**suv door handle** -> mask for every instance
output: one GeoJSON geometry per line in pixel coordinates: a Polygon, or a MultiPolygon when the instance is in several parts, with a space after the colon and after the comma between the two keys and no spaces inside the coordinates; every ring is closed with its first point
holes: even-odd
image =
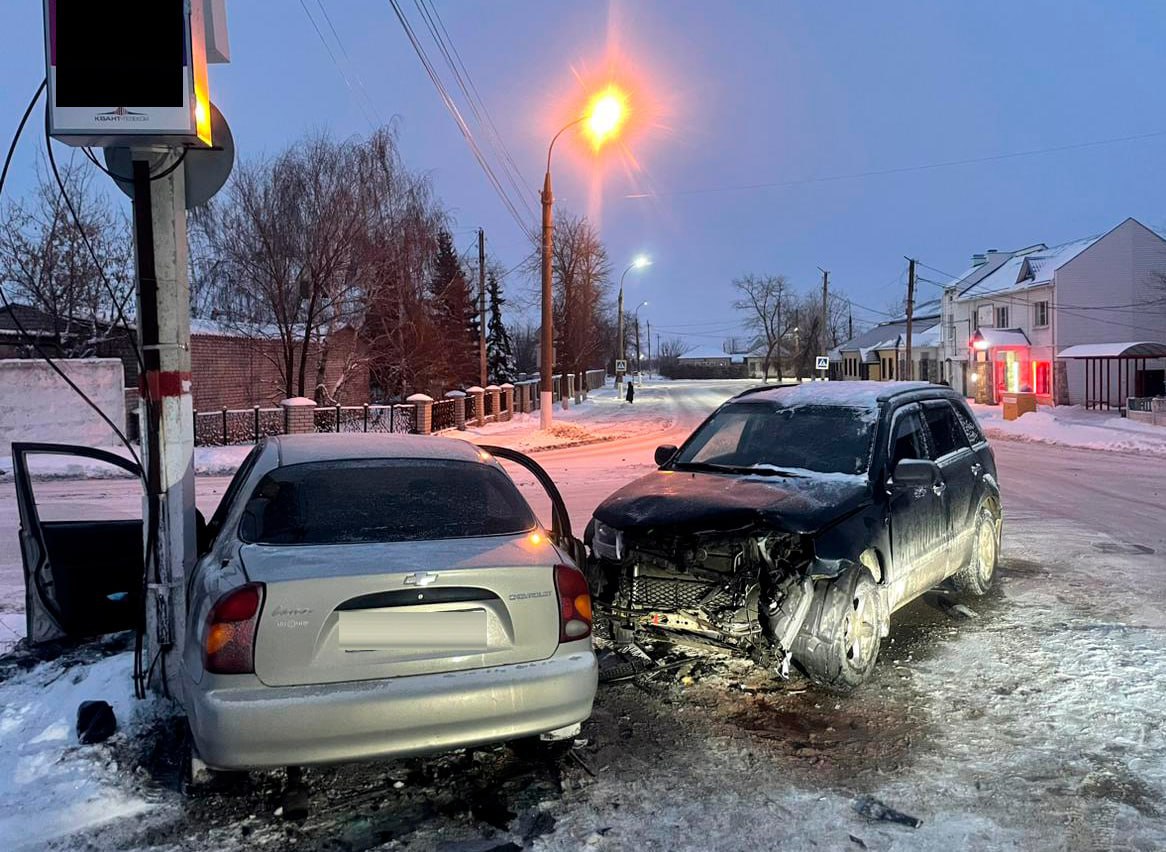
{"type": "Polygon", "coordinates": [[[946,489],[946,483],[941,481],[932,486],[933,492],[937,497],[942,496],[946,489]]]}

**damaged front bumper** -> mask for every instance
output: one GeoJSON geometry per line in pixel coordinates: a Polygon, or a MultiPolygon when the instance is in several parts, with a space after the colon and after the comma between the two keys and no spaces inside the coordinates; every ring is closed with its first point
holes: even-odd
{"type": "Polygon", "coordinates": [[[634,642],[640,636],[747,656],[788,675],[794,640],[806,618],[813,598],[815,561],[810,540],[797,534],[753,529],[734,532],[672,535],[658,532],[625,533],[597,523],[592,533],[592,551],[597,560],[592,572],[600,579],[595,595],[597,611],[610,623],[612,639],[619,644],[634,642]]]}

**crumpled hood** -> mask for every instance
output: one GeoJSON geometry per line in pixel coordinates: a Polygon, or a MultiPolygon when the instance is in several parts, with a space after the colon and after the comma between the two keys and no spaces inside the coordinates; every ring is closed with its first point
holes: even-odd
{"type": "Polygon", "coordinates": [[[813,533],[870,500],[870,484],[865,476],[837,474],[811,474],[795,477],[773,476],[748,476],[661,470],[646,475],[615,492],[596,509],[594,516],[599,522],[619,530],[646,530],[670,528],[687,533],[734,530],[760,524],[786,532],[813,533]]]}

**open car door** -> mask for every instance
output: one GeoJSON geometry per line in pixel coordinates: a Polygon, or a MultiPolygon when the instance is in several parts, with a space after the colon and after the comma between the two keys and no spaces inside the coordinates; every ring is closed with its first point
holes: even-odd
{"type": "Polygon", "coordinates": [[[526,454],[507,448],[480,444],[478,448],[500,459],[515,463],[530,473],[544,490],[550,500],[551,512],[551,527],[549,532],[552,543],[562,552],[570,556],[578,568],[585,571],[587,562],[586,551],[582,541],[574,537],[567,508],[559,490],[545,469],[526,454]]]}
{"type": "Polygon", "coordinates": [[[27,639],[32,644],[98,635],[136,628],[140,619],[144,572],[143,526],[139,500],[133,512],[116,511],[127,503],[111,500],[103,491],[111,480],[86,479],[63,486],[60,481],[34,481],[35,466],[29,460],[42,455],[65,456],[94,461],[139,479],[142,471],[137,464],[110,452],[79,446],[38,443],[13,443],[12,452],[15,485],[20,521],[20,542],[26,590],[27,639]],[[64,491],[38,505],[37,491],[64,491]]]}

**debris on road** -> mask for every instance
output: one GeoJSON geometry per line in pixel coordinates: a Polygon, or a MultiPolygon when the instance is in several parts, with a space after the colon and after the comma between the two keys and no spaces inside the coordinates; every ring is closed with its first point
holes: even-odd
{"type": "Polygon", "coordinates": [[[861,815],[874,821],[889,822],[906,826],[912,828],[917,828],[922,824],[922,820],[892,808],[870,796],[864,796],[857,800],[854,805],[855,810],[861,815]]]}
{"type": "Polygon", "coordinates": [[[100,700],[88,700],[82,702],[78,708],[76,729],[78,740],[85,745],[100,743],[106,740],[116,732],[117,726],[116,716],[112,707],[108,702],[100,700]]]}

